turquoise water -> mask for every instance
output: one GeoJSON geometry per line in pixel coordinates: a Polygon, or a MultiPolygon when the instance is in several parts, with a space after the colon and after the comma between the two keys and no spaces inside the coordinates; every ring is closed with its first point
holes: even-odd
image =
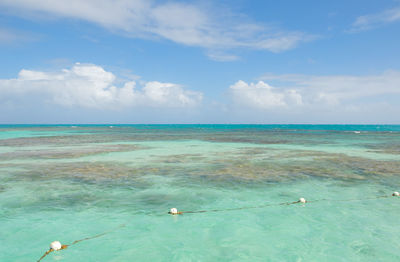
{"type": "Polygon", "coordinates": [[[51,253],[42,261],[398,261],[400,257],[400,198],[393,197],[373,199],[400,190],[400,126],[292,125],[115,125],[39,126],[26,125],[22,126],[0,126],[0,261],[37,261],[47,249],[50,242],[57,240],[64,244],[112,230],[106,235],[78,243],[65,250],[51,253]],[[248,207],[297,201],[300,197],[321,202],[215,212],[198,213],[173,216],[166,214],[174,206],[180,210],[209,210],[248,207]],[[355,201],[330,201],[350,199],[355,201]]]}

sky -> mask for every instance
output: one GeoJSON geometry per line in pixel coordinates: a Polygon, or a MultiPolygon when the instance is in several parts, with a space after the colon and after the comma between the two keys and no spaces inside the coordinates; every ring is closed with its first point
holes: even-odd
{"type": "Polygon", "coordinates": [[[400,0],[343,0],[331,1],[309,0],[239,0],[201,1],[167,0],[0,0],[0,124],[169,124],[208,124],[400,124],[400,0]]]}

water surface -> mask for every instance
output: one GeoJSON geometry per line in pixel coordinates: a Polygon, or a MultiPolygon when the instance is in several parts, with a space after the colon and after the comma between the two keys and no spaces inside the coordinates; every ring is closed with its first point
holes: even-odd
{"type": "Polygon", "coordinates": [[[37,126],[0,126],[0,261],[36,261],[48,248],[50,242],[58,240],[66,244],[113,229],[122,224],[127,225],[98,238],[81,242],[65,250],[51,254],[42,261],[297,261],[399,261],[400,255],[399,198],[367,199],[389,194],[400,189],[400,126],[292,125],[90,125],[37,126]],[[296,201],[300,196],[310,200],[328,199],[315,203],[171,216],[166,214],[172,206],[182,210],[210,210],[235,208],[296,201]],[[342,202],[328,201],[337,199],[360,199],[356,201],[342,202]]]}

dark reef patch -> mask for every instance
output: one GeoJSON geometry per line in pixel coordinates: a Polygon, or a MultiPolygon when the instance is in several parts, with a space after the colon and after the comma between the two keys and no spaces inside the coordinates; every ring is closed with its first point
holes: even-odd
{"type": "Polygon", "coordinates": [[[18,150],[13,152],[9,152],[0,154],[0,160],[7,161],[5,160],[24,159],[60,159],[75,158],[106,153],[119,152],[126,152],[145,149],[149,148],[147,147],[135,145],[123,144],[117,144],[115,145],[100,145],[81,148],[70,148],[60,147],[48,150],[41,149],[35,150],[18,150]]]}

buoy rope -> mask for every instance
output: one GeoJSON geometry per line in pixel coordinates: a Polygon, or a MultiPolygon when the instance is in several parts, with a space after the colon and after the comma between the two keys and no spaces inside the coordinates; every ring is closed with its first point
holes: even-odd
{"type": "Polygon", "coordinates": [[[118,229],[127,226],[124,224],[121,225],[115,228],[102,233],[94,236],[88,237],[78,240],[76,240],[69,245],[70,246],[71,246],[79,242],[80,242],[93,239],[98,238],[105,235],[115,231],[118,229]]]}
{"type": "Polygon", "coordinates": [[[73,241],[71,244],[67,245],[62,245],[60,249],[56,250],[53,249],[52,247],[42,255],[39,260],[36,261],[39,262],[44,258],[50,253],[54,251],[56,251],[65,249],[80,242],[93,239],[98,238],[105,235],[117,230],[118,229],[127,225],[123,224],[117,227],[97,235],[73,241]]]}
{"type": "MultiPolygon", "coordinates": [[[[184,211],[179,211],[179,214],[194,214],[198,213],[215,212],[236,211],[238,210],[253,209],[268,207],[275,206],[292,205],[301,203],[305,204],[299,200],[294,202],[271,203],[257,206],[239,207],[235,208],[219,209],[206,210],[184,211]]],[[[355,201],[374,200],[384,198],[388,198],[391,196],[389,195],[383,195],[375,197],[358,199],[320,199],[308,201],[308,200],[304,203],[312,203],[324,201],[333,202],[348,202],[355,201]]]]}
{"type": "Polygon", "coordinates": [[[40,259],[36,261],[39,262],[44,258],[50,253],[54,250],[52,249],[50,249],[44,253],[40,258],[40,259]]]}
{"type": "MultiPolygon", "coordinates": [[[[173,208],[168,213],[173,215],[184,214],[191,214],[211,212],[218,212],[233,211],[249,209],[264,208],[266,207],[290,205],[312,203],[325,201],[334,202],[347,202],[356,201],[373,200],[385,198],[389,198],[390,195],[382,195],[380,196],[372,197],[368,198],[348,199],[319,199],[308,201],[301,197],[298,201],[291,202],[273,203],[262,204],[264,205],[242,207],[222,209],[201,210],[189,211],[179,211],[175,208],[173,208]]],[[[122,225],[97,235],[73,241],[70,245],[62,245],[57,241],[51,243],[49,250],[45,252],[42,256],[37,262],[39,262],[44,258],[50,253],[54,251],[57,251],[65,249],[70,246],[74,245],[80,242],[98,238],[117,230],[118,229],[127,225],[123,224],[122,225]],[[53,243],[56,243],[57,245],[53,247],[53,243]]],[[[399,192],[393,192],[392,196],[398,197],[400,195],[399,192]]]]}
{"type": "Polygon", "coordinates": [[[257,206],[243,207],[232,208],[224,209],[203,210],[193,211],[180,211],[182,214],[187,213],[199,213],[212,212],[216,212],[233,211],[247,209],[251,209],[262,208],[272,206],[286,205],[290,205],[300,203],[300,201],[296,201],[294,202],[286,202],[275,204],[266,204],[257,206]]]}

